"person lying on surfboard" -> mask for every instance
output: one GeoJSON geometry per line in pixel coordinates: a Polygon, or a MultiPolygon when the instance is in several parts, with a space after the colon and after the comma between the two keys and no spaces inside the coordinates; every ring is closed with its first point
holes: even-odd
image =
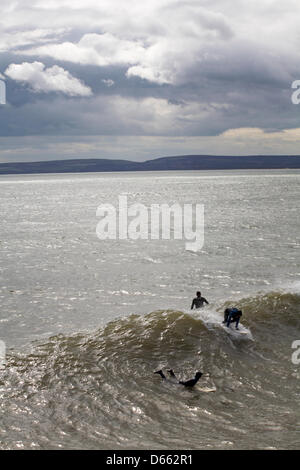
{"type": "Polygon", "coordinates": [[[192,302],[191,309],[193,310],[194,306],[196,309],[201,308],[204,306],[204,303],[209,304],[209,303],[205,298],[201,296],[201,292],[199,290],[196,294],[196,296],[193,300],[192,302]]]}
{"type": "MultiPolygon", "coordinates": [[[[203,372],[196,372],[195,377],[192,379],[185,381],[177,381],[177,383],[185,386],[186,387],[193,387],[199,380],[203,374],[201,373],[203,372]]],[[[167,380],[162,370],[159,370],[153,373],[158,374],[160,375],[162,379],[167,380]]],[[[171,369],[167,371],[173,379],[177,380],[173,370],[171,369]]]]}
{"type": "Polygon", "coordinates": [[[235,327],[237,331],[239,329],[238,327],[240,319],[242,315],[242,311],[234,307],[230,307],[232,308],[226,308],[224,312],[224,319],[223,324],[226,324],[227,327],[231,326],[230,325],[230,323],[234,322],[236,323],[235,327]]]}

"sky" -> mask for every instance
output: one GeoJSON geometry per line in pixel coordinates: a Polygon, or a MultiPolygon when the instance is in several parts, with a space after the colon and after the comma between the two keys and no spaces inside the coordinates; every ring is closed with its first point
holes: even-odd
{"type": "Polygon", "coordinates": [[[139,161],[165,156],[196,154],[233,155],[300,154],[300,106],[292,102],[292,83],[300,78],[300,2],[296,0],[142,0],[2,0],[1,5],[0,30],[0,80],[6,84],[6,104],[0,104],[0,162],[10,162],[81,158],[121,158],[139,161]]]}

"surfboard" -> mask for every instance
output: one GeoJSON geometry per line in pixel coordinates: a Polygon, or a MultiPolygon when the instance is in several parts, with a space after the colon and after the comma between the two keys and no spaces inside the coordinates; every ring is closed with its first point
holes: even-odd
{"type": "Polygon", "coordinates": [[[246,338],[252,340],[253,340],[253,338],[250,330],[248,329],[240,323],[237,331],[236,327],[235,329],[235,325],[233,322],[228,328],[225,323],[220,322],[219,325],[222,329],[226,331],[227,334],[236,338],[246,338]]]}
{"type": "Polygon", "coordinates": [[[233,323],[229,325],[229,327],[227,327],[227,325],[222,322],[220,324],[224,330],[228,332],[229,333],[233,333],[239,335],[248,334],[249,330],[248,330],[241,324],[240,323],[238,329],[236,329],[233,323]]]}
{"type": "Polygon", "coordinates": [[[198,387],[197,389],[202,392],[207,393],[216,392],[217,389],[215,388],[202,387],[198,387]]]}

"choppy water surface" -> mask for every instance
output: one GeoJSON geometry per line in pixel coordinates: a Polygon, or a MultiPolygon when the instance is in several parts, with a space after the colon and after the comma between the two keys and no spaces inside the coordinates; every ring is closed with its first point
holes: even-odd
{"type": "Polygon", "coordinates": [[[7,366],[0,373],[0,449],[22,448],[169,449],[259,448],[294,449],[300,446],[299,392],[300,366],[292,363],[292,341],[300,340],[299,171],[230,172],[198,172],[12,176],[0,177],[1,205],[1,231],[0,340],[5,341],[7,349],[7,366]],[[100,241],[96,236],[96,208],[103,203],[118,205],[118,197],[127,194],[129,204],[196,203],[205,205],[205,242],[202,250],[197,253],[186,251],[184,240],[130,240],[100,241]],[[243,309],[242,323],[250,333],[239,337],[227,333],[219,324],[224,308],[233,303],[243,309]],[[180,378],[191,378],[198,369],[205,375],[193,390],[161,380],[153,371],[171,366],[180,378]],[[211,305],[201,312],[189,311],[192,298],[199,287],[211,305]]]}

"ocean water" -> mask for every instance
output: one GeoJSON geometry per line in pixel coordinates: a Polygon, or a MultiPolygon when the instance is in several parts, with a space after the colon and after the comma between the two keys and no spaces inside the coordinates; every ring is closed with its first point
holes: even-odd
{"type": "Polygon", "coordinates": [[[258,171],[174,172],[0,176],[1,207],[0,262],[0,340],[6,344],[6,366],[0,370],[0,449],[297,449],[300,441],[300,366],[292,361],[292,343],[300,338],[300,291],[299,170],[258,171]],[[127,195],[129,204],[203,204],[205,210],[204,245],[198,252],[186,251],[185,240],[99,240],[96,235],[97,207],[107,202],[117,207],[119,195],[127,195]],[[246,334],[235,334],[220,325],[224,308],[237,304],[243,311],[242,321],[246,334]],[[152,372],[173,367],[179,379],[189,379],[200,369],[204,375],[192,390],[162,379],[152,372]],[[197,289],[211,302],[202,310],[190,311],[190,305],[197,289]]]}

